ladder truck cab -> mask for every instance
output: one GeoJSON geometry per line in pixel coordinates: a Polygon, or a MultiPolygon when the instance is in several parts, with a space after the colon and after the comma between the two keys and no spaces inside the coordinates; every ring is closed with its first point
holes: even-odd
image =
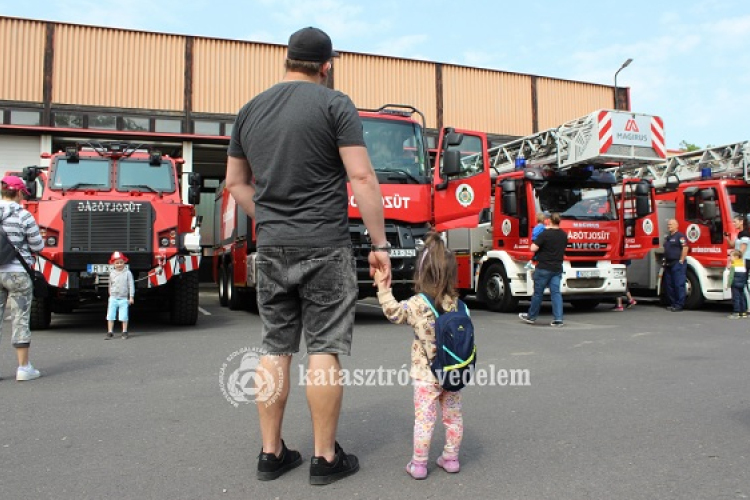
{"type": "MultiPolygon", "coordinates": [[[[424,134],[425,120],[423,114],[411,106],[387,105],[375,110],[359,110],[366,146],[381,187],[387,240],[391,244],[392,278],[394,293],[401,296],[411,294],[416,256],[424,237],[431,227],[443,230],[454,227],[468,227],[477,225],[479,213],[489,204],[490,194],[489,172],[485,169],[460,162],[462,135],[452,129],[445,129],[441,134],[439,146],[441,150],[434,168],[431,164],[424,134]]],[[[219,286],[220,303],[234,309],[255,305],[255,238],[253,224],[222,184],[215,201],[215,219],[214,277],[219,286]],[[247,301],[240,294],[250,295],[247,301]]],[[[360,297],[375,295],[367,259],[370,251],[371,242],[350,187],[348,185],[348,211],[351,242],[355,258],[360,297]]]]}
{"type": "MultiPolygon", "coordinates": [[[[648,182],[636,179],[619,182],[607,167],[630,165],[648,165],[663,161],[665,154],[662,120],[658,117],[624,111],[600,110],[555,128],[522,138],[463,159],[467,163],[480,162],[491,167],[494,189],[492,206],[477,228],[448,231],[448,245],[455,253],[459,262],[458,289],[465,294],[473,294],[491,310],[505,312],[515,311],[519,300],[533,296],[532,233],[538,212],[559,213],[562,220],[560,226],[568,235],[568,246],[564,257],[561,291],[566,300],[581,309],[595,308],[603,298],[624,295],[627,284],[625,261],[640,258],[658,244],[652,186],[648,182]]],[[[477,133],[474,138],[486,144],[486,136],[477,133]]],[[[471,134],[465,131],[464,140],[471,134]]]]}
{"type": "Polygon", "coordinates": [[[198,174],[189,174],[189,205],[181,200],[179,167],[184,161],[163,155],[157,150],[126,143],[91,143],[69,146],[63,151],[41,156],[51,161],[49,167],[25,167],[22,175],[32,194],[24,205],[34,215],[46,246],[37,257],[36,270],[42,273],[48,285],[48,298],[34,298],[31,310],[30,325],[32,329],[49,328],[52,313],[69,313],[85,302],[106,302],[108,297],[109,257],[115,251],[121,251],[128,257],[128,266],[136,282],[136,304],[168,311],[172,325],[194,325],[198,316],[198,270],[200,262],[200,234],[193,204],[198,202],[201,179],[198,174]]]}
{"type": "MultiPolygon", "coordinates": [[[[660,235],[666,236],[668,219],[675,219],[681,232],[687,236],[689,249],[686,285],[687,289],[685,308],[699,309],[705,301],[731,300],[731,292],[726,289],[727,270],[726,265],[729,251],[733,249],[727,240],[726,233],[734,241],[738,232],[733,223],[733,217],[739,216],[746,220],[750,211],[750,182],[748,170],[750,163],[750,140],[728,145],[708,148],[670,157],[660,164],[639,168],[625,168],[615,172],[626,180],[637,178],[651,180],[656,190],[656,202],[660,235]]],[[[629,271],[630,288],[636,293],[662,296],[664,290],[661,285],[663,246],[650,251],[641,261],[634,261],[629,271]]]]}

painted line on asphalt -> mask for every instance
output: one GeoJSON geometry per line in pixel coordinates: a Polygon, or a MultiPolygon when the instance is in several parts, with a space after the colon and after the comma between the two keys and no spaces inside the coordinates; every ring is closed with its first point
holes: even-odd
{"type": "Polygon", "coordinates": [[[202,314],[207,315],[213,315],[210,312],[206,310],[201,307],[198,308],[198,309],[202,314]]]}

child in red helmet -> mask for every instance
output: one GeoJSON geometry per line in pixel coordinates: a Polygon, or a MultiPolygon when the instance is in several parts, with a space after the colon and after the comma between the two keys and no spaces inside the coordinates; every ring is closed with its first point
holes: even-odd
{"type": "Polygon", "coordinates": [[[128,313],[129,305],[134,304],[134,295],[135,291],[133,275],[125,266],[128,261],[127,257],[119,251],[115,251],[111,256],[109,262],[113,266],[109,276],[109,294],[107,315],[108,329],[105,339],[109,340],[113,338],[114,321],[117,319],[122,323],[122,339],[128,339],[128,313]]]}

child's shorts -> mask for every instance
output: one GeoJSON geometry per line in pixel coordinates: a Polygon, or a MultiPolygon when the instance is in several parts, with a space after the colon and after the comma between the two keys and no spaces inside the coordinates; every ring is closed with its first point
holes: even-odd
{"type": "Polygon", "coordinates": [[[128,308],[129,304],[127,298],[112,297],[110,296],[108,300],[107,319],[109,321],[115,321],[116,319],[122,322],[128,321],[128,308]]]}

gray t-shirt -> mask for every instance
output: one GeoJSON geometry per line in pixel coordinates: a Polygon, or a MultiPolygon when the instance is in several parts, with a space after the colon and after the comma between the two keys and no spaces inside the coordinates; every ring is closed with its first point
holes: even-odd
{"type": "Polygon", "coordinates": [[[345,94],[314,83],[302,81],[290,81],[277,84],[252,99],[238,112],[227,155],[247,158],[252,170],[256,192],[256,233],[258,246],[342,246],[350,243],[348,224],[347,175],[337,148],[344,146],[365,146],[361,122],[355,106],[345,94]]]}

